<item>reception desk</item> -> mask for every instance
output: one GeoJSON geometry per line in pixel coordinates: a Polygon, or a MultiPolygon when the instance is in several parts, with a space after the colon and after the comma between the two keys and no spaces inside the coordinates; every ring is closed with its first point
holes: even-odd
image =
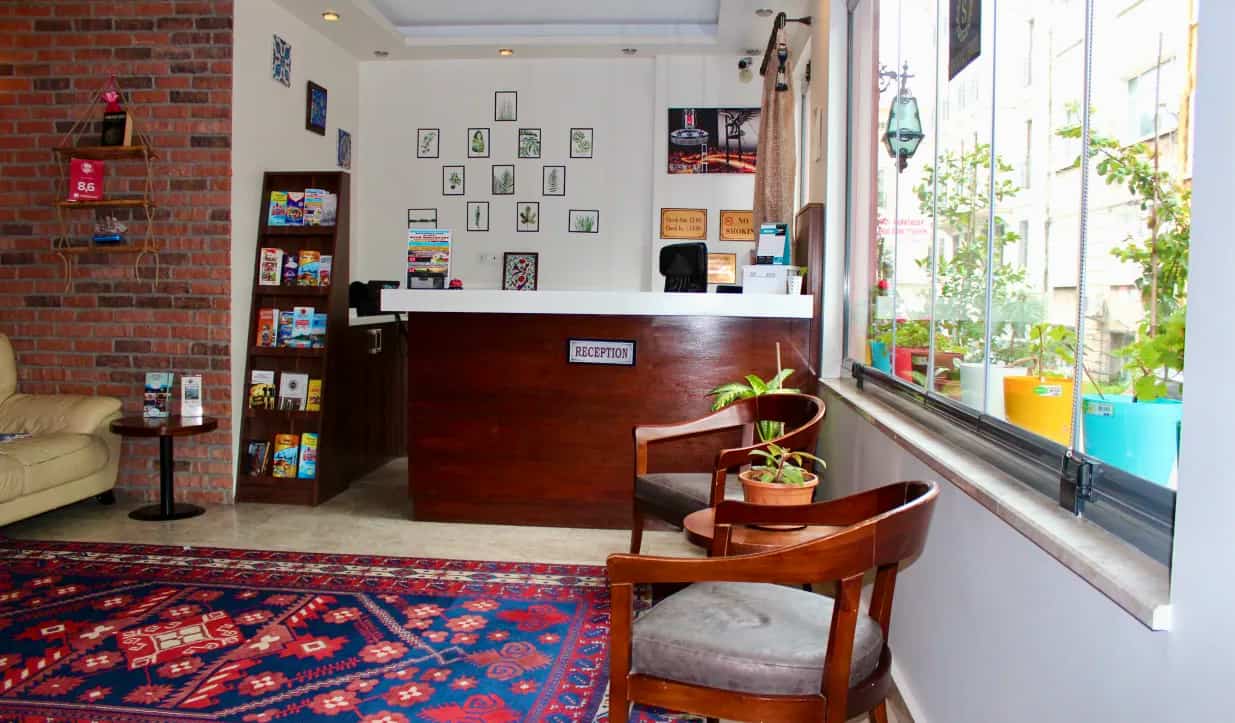
{"type": "MultiPolygon", "coordinates": [[[[752,372],[766,378],[776,372],[776,345],[779,341],[784,366],[797,370],[789,385],[813,389],[817,374],[810,367],[812,296],[673,294],[650,292],[384,290],[382,309],[408,313],[407,437],[412,518],[421,520],[588,527],[627,527],[630,523],[634,466],[632,429],[635,425],[682,421],[708,413],[707,390],[752,372]]],[[[654,471],[708,470],[718,447],[737,442],[736,433],[697,438],[651,457],[654,471]]]]}

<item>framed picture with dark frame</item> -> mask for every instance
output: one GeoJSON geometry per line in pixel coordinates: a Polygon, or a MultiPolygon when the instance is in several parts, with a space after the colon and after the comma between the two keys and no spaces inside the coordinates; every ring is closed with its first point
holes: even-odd
{"type": "Polygon", "coordinates": [[[490,155],[490,128],[468,128],[468,137],[467,158],[488,158],[490,155]]]}
{"type": "Polygon", "coordinates": [[[538,252],[504,252],[503,258],[502,290],[537,290],[538,284],[538,252]]]}
{"type": "Polygon", "coordinates": [[[512,164],[496,164],[491,167],[491,195],[515,195],[515,166],[512,164]]]}
{"type": "Polygon", "coordinates": [[[439,158],[440,134],[440,129],[434,128],[421,128],[417,130],[417,158],[439,158]]]}
{"type": "Polygon", "coordinates": [[[568,216],[568,232],[573,233],[598,233],[599,217],[599,210],[584,210],[570,209],[568,216]]]}
{"type": "Polygon", "coordinates": [[[516,213],[517,217],[516,232],[539,232],[539,202],[518,202],[516,205],[516,213]]]}
{"type": "Polygon", "coordinates": [[[518,150],[517,157],[521,159],[536,159],[541,157],[541,142],[542,136],[541,129],[537,128],[520,128],[518,131],[518,150]]]}
{"type": "Polygon", "coordinates": [[[517,91],[495,91],[494,122],[510,122],[517,121],[517,91]]]}
{"type": "Polygon", "coordinates": [[[542,167],[542,195],[549,196],[566,196],[566,165],[546,165],[542,167]]]}
{"type": "Polygon", "coordinates": [[[306,130],[325,136],[327,117],[327,104],[328,98],[327,89],[309,80],[306,91],[306,130]]]}
{"type": "Polygon", "coordinates": [[[442,165],[442,195],[447,196],[460,196],[465,194],[465,167],[462,165],[442,165]]]}
{"type": "Polygon", "coordinates": [[[408,208],[407,215],[408,228],[427,228],[434,229],[438,227],[438,213],[436,208],[408,208]]]}
{"type": "Polygon", "coordinates": [[[489,231],[489,202],[485,201],[474,201],[472,202],[467,202],[467,209],[466,230],[470,232],[485,232],[489,231]]]}
{"type": "Polygon", "coordinates": [[[593,128],[570,128],[570,158],[593,158],[593,128]]]}

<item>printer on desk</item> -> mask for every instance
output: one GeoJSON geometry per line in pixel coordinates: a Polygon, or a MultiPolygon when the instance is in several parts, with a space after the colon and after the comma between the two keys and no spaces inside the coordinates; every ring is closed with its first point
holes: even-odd
{"type": "Polygon", "coordinates": [[[789,279],[800,275],[801,267],[790,265],[791,251],[786,224],[766,223],[760,226],[756,252],[757,264],[743,267],[742,279],[743,293],[750,294],[788,294],[789,279]]]}

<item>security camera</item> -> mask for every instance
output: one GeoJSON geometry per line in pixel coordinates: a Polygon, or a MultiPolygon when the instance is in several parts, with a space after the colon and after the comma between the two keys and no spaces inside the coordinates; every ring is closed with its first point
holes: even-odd
{"type": "Polygon", "coordinates": [[[744,57],[738,60],[738,66],[739,70],[744,70],[748,69],[752,62],[752,59],[749,57],[744,57]]]}

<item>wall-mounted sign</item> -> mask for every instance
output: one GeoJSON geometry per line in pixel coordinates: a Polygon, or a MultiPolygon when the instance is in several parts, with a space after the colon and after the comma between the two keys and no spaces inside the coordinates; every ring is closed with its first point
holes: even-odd
{"type": "Polygon", "coordinates": [[[567,363],[629,366],[634,366],[636,355],[636,341],[630,340],[568,339],[567,346],[567,363]]]}
{"type": "Polygon", "coordinates": [[[753,210],[720,210],[719,240],[724,241],[748,241],[752,242],[756,240],[755,230],[753,220],[753,210]]]}
{"type": "Polygon", "coordinates": [[[714,284],[735,284],[737,280],[737,253],[707,253],[707,282],[714,284]]]}
{"type": "Polygon", "coordinates": [[[949,80],[953,79],[979,56],[981,48],[981,0],[950,0],[949,31],[949,80]]]}
{"type": "Polygon", "coordinates": [[[660,218],[660,235],[661,239],[707,240],[707,209],[662,208],[660,218]]]}

